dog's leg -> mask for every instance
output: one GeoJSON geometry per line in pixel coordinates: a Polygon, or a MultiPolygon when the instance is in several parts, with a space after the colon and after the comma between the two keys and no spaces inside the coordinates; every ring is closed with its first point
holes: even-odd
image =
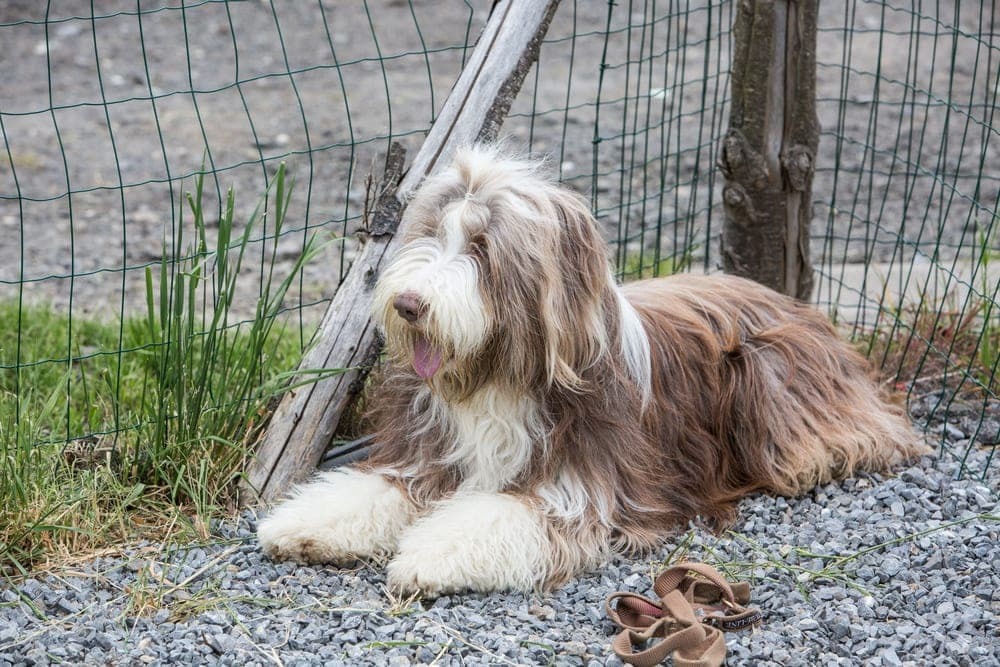
{"type": "Polygon", "coordinates": [[[430,596],[465,590],[481,591],[510,590],[529,591],[538,587],[546,578],[548,544],[544,518],[535,508],[520,498],[509,494],[480,492],[460,492],[453,497],[438,504],[434,510],[414,523],[401,537],[397,556],[388,565],[388,579],[391,587],[405,592],[418,591],[430,596]]]}
{"type": "Polygon", "coordinates": [[[316,479],[302,486],[288,499],[280,504],[258,525],[258,538],[267,556],[276,559],[290,559],[302,562],[348,564],[358,559],[390,554],[395,551],[399,535],[416,517],[417,509],[401,490],[390,483],[381,475],[349,469],[341,469],[320,474],[316,479]]]}

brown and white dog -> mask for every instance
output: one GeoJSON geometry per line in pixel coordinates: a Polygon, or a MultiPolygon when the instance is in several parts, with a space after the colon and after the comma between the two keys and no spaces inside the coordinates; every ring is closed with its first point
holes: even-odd
{"type": "Polygon", "coordinates": [[[378,281],[374,315],[385,335],[388,359],[369,403],[377,443],[368,461],[321,475],[275,509],[258,527],[261,544],[270,557],[345,564],[358,558],[389,557],[388,580],[394,588],[433,595],[456,590],[541,589],[556,586],[615,552],[648,549],[693,518],[718,527],[734,520],[738,499],[755,491],[792,495],[860,469],[883,470],[924,450],[901,409],[881,397],[864,359],[841,342],[827,319],[816,310],[747,280],[725,276],[678,276],[618,286],[612,277],[601,233],[584,200],[543,175],[537,162],[507,157],[492,147],[464,149],[448,170],[424,183],[407,207],[409,226],[404,246],[378,281]]]}

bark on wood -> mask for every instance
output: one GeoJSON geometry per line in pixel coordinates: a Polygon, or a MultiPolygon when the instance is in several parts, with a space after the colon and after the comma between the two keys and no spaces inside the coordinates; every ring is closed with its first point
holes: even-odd
{"type": "Polygon", "coordinates": [[[369,226],[369,240],[358,255],[323,318],[315,345],[299,367],[304,371],[320,368],[346,370],[338,376],[289,391],[282,399],[248,469],[242,489],[244,501],[273,500],[313,471],[335,433],[341,417],[360,391],[381,345],[370,318],[374,285],[381,265],[394,253],[398,244],[395,228],[407,225],[403,212],[405,196],[427,176],[449,162],[457,147],[493,139],[535,58],[559,0],[503,0],[497,3],[469,60],[409,170],[402,178],[403,150],[395,143],[390,150],[376,205],[369,226]]]}
{"type": "Polygon", "coordinates": [[[726,215],[722,241],[723,268],[728,272],[744,276],[801,299],[809,299],[813,282],[809,250],[809,226],[811,218],[811,193],[819,130],[815,107],[816,18],[819,0],[740,0],[735,24],[730,125],[719,155],[719,166],[727,182],[722,193],[726,215]]]}

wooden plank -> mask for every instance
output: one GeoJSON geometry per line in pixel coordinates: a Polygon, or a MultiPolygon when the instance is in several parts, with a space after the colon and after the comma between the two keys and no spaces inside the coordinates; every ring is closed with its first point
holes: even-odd
{"type": "Polygon", "coordinates": [[[398,243],[395,231],[405,229],[401,199],[427,177],[447,163],[458,147],[494,138],[531,65],[535,62],[540,45],[559,0],[503,0],[497,2],[470,58],[409,170],[401,180],[403,150],[395,143],[390,150],[370,225],[370,240],[363,246],[324,316],[314,345],[300,366],[300,370],[346,369],[337,375],[287,392],[276,410],[241,486],[243,502],[275,499],[313,471],[336,431],[341,417],[360,391],[381,347],[371,317],[374,285],[381,265],[395,253],[398,243]]]}
{"type": "Polygon", "coordinates": [[[809,225],[811,218],[811,192],[818,137],[818,122],[815,109],[815,73],[817,0],[748,0],[739,3],[734,28],[733,68],[730,123],[718,162],[726,181],[722,194],[726,214],[722,242],[723,267],[727,272],[744,276],[801,299],[809,299],[813,282],[809,250],[809,225]]]}

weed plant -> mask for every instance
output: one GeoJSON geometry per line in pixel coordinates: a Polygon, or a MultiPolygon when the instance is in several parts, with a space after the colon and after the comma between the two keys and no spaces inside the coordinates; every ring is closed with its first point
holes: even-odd
{"type": "Polygon", "coordinates": [[[1000,312],[998,305],[1000,284],[997,280],[994,234],[987,234],[981,238],[968,283],[951,282],[942,296],[926,285],[914,299],[895,306],[883,306],[882,324],[855,334],[859,347],[874,363],[887,384],[911,401],[924,402],[919,416],[930,426],[937,422],[960,422],[970,437],[964,447],[956,447],[942,436],[939,440],[941,452],[955,456],[960,462],[962,475],[970,473],[984,479],[997,446],[995,428],[988,423],[1000,417],[996,408],[1000,390],[1000,312]],[[986,459],[978,470],[966,467],[973,449],[978,446],[990,449],[986,459]]]}
{"type": "Polygon", "coordinates": [[[291,184],[282,165],[273,180],[272,187],[238,233],[232,190],[222,205],[214,242],[210,238],[201,176],[185,199],[191,223],[180,220],[158,266],[147,268],[145,276],[145,316],[110,322],[60,315],[43,306],[0,303],[0,574],[22,574],[78,553],[112,549],[146,535],[157,540],[207,538],[210,519],[232,507],[236,484],[250,453],[250,448],[268,416],[268,404],[290,378],[302,354],[299,332],[288,332],[279,315],[290,288],[321,246],[314,238],[307,241],[297,262],[279,278],[276,273],[277,246],[287,214],[291,184]],[[238,281],[258,277],[244,270],[253,237],[267,223],[264,243],[268,244],[254,319],[241,322],[232,314],[238,281]],[[193,242],[184,239],[184,227],[195,230],[193,242]],[[74,347],[67,355],[67,334],[74,347]]]}

